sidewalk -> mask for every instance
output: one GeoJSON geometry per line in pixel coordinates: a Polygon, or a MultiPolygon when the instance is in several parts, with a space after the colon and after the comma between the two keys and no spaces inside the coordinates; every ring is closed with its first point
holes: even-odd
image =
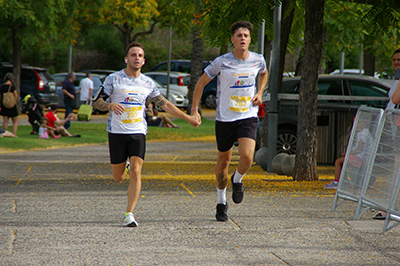
{"type": "MultiPolygon", "coordinates": [[[[290,178],[267,173],[255,164],[244,178],[245,190],[245,200],[238,206],[231,201],[231,185],[228,183],[229,221],[224,223],[215,221],[216,192],[214,178],[214,168],[217,154],[215,142],[204,142],[148,142],[143,174],[142,192],[135,213],[139,228],[125,228],[121,226],[126,204],[127,180],[117,185],[112,179],[107,145],[95,145],[58,149],[0,154],[0,207],[1,211],[0,228],[0,265],[333,265],[400,265],[400,235],[399,226],[381,236],[383,221],[372,220],[370,211],[365,212],[359,221],[353,221],[356,204],[351,202],[343,203],[335,212],[331,211],[335,192],[321,188],[333,178],[333,168],[320,168],[326,179],[319,182],[292,182],[290,178]]],[[[238,163],[237,149],[235,150],[230,174],[238,163]]]]}

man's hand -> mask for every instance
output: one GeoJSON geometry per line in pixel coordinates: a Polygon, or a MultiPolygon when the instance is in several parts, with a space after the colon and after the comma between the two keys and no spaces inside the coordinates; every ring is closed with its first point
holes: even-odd
{"type": "Polygon", "coordinates": [[[116,115],[120,115],[124,113],[125,108],[122,105],[114,103],[112,103],[110,104],[108,109],[111,111],[113,111],[116,115]]]}
{"type": "Polygon", "coordinates": [[[76,118],[74,114],[72,113],[70,113],[67,118],[69,120],[74,120],[76,118]]]}
{"type": "Polygon", "coordinates": [[[192,113],[189,120],[188,121],[192,126],[197,127],[201,125],[202,121],[201,122],[201,117],[197,111],[193,111],[190,113],[192,113]]]}
{"type": "Polygon", "coordinates": [[[262,95],[261,97],[258,93],[256,94],[255,95],[252,100],[254,106],[258,106],[262,104],[262,95]]]}

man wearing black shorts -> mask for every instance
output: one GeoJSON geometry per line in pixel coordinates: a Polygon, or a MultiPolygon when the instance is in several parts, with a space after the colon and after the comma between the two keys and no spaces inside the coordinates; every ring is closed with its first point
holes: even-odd
{"type": "Polygon", "coordinates": [[[142,74],[140,69],[145,62],[144,56],[145,54],[143,45],[141,43],[133,42],[128,47],[125,53],[125,58],[126,68],[122,70],[109,75],[95,97],[94,107],[102,111],[110,110],[108,121],[107,130],[109,137],[109,144],[110,158],[114,180],[119,183],[124,180],[126,173],[126,162],[129,157],[130,166],[129,175],[130,181],[128,189],[128,202],[123,225],[135,228],[138,224],[135,219],[133,213],[137,203],[141,189],[141,172],[146,149],[145,137],[147,130],[147,123],[145,117],[145,104],[148,99],[160,106],[167,112],[179,118],[184,119],[196,128],[202,121],[197,117],[188,115],[184,113],[172,104],[164,97],[159,92],[156,85],[152,79],[142,74]]]}
{"type": "MultiPolygon", "coordinates": [[[[262,102],[262,94],[268,79],[268,74],[265,61],[262,55],[249,51],[248,48],[251,41],[251,34],[253,27],[251,23],[246,21],[241,21],[234,23],[231,27],[231,40],[234,46],[234,51],[223,55],[215,59],[204,71],[204,73],[196,85],[193,97],[193,107],[199,106],[201,96],[204,88],[214,77],[218,77],[217,97],[216,124],[215,128],[218,150],[218,159],[215,171],[216,175],[218,200],[216,209],[216,218],[219,222],[228,220],[227,211],[228,206],[226,198],[226,190],[228,179],[228,169],[232,154],[232,148],[235,141],[237,140],[239,144],[238,148],[240,159],[237,169],[231,177],[232,187],[232,198],[235,204],[242,202],[244,191],[242,183],[242,178],[252,165],[255,146],[258,107],[262,102]],[[256,89],[256,78],[258,74],[257,92],[256,89]]],[[[191,114],[200,117],[197,108],[193,108],[191,114]]]]}

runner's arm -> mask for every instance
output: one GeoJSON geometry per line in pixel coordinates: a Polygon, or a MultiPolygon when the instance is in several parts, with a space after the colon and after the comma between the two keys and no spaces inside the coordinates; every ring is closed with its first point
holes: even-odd
{"type": "Polygon", "coordinates": [[[196,119],[198,118],[194,116],[190,116],[184,113],[178,108],[166,99],[163,95],[159,94],[159,95],[151,99],[155,104],[160,106],[164,109],[163,110],[172,115],[185,120],[195,127],[199,126],[201,123],[201,119],[196,119]]]}
{"type": "Polygon", "coordinates": [[[263,73],[259,73],[258,78],[258,85],[257,92],[253,98],[252,101],[255,106],[258,106],[262,104],[262,97],[265,86],[266,87],[268,79],[268,72],[267,70],[263,73]]]}
{"type": "Polygon", "coordinates": [[[94,99],[93,107],[101,111],[112,111],[116,114],[119,115],[123,113],[125,108],[119,104],[114,103],[110,103],[106,102],[109,96],[104,92],[104,88],[105,87],[101,86],[94,99]]]}

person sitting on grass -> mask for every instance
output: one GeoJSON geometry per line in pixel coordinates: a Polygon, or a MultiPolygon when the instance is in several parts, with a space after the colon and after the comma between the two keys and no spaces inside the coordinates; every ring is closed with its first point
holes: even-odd
{"type": "Polygon", "coordinates": [[[0,129],[0,137],[16,137],[16,135],[15,135],[11,132],[8,131],[1,128],[0,129]]]}
{"type": "Polygon", "coordinates": [[[158,111],[155,108],[155,106],[153,102],[150,102],[148,105],[146,112],[146,116],[148,116],[148,120],[147,118],[148,124],[150,126],[159,126],[177,128],[181,128],[172,122],[171,119],[164,114],[159,115],[158,111]]]}
{"type": "Polygon", "coordinates": [[[53,133],[57,130],[53,127],[48,126],[49,121],[47,117],[45,117],[42,119],[42,123],[39,129],[39,138],[42,139],[48,139],[50,135],[51,138],[57,139],[61,137],[61,135],[55,135],[55,133],[53,133]]]}
{"type": "Polygon", "coordinates": [[[56,129],[54,132],[55,135],[60,135],[68,137],[76,137],[80,138],[82,136],[78,135],[73,135],[70,133],[68,131],[64,126],[65,124],[66,123],[74,119],[75,119],[75,115],[71,112],[67,117],[67,118],[60,120],[57,116],[56,114],[58,110],[58,105],[54,104],[49,107],[50,111],[44,116],[49,120],[48,126],[56,129]]]}

